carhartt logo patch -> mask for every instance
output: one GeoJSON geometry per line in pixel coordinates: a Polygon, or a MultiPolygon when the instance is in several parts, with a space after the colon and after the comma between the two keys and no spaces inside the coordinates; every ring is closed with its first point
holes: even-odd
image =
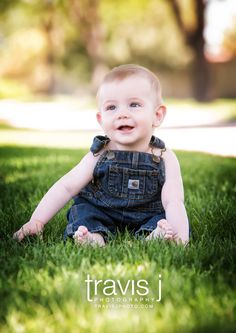
{"type": "Polygon", "coordinates": [[[129,179],[128,182],[128,188],[131,189],[139,189],[139,180],[129,179]]]}

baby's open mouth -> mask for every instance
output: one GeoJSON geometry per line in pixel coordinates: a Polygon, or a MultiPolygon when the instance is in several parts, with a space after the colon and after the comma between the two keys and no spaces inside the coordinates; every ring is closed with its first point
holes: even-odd
{"type": "Polygon", "coordinates": [[[133,129],[134,127],[126,125],[121,125],[123,126],[119,126],[118,129],[118,130],[123,131],[129,131],[133,129]]]}

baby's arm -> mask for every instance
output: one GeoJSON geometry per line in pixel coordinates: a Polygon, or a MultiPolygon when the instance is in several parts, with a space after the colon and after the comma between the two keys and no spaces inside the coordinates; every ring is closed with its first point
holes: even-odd
{"type": "Polygon", "coordinates": [[[168,150],[163,154],[164,162],[165,162],[166,178],[162,191],[162,203],[165,210],[166,215],[166,219],[173,229],[174,235],[174,239],[178,242],[187,243],[189,239],[189,228],[188,219],[186,211],[184,204],[184,194],[183,185],[179,163],[175,155],[172,151],[168,150]]]}
{"type": "Polygon", "coordinates": [[[31,217],[30,221],[25,224],[14,234],[14,238],[20,241],[27,235],[32,235],[40,232],[43,230],[44,226],[60,209],[64,207],[67,202],[74,196],[84,187],[90,182],[93,176],[93,171],[97,161],[98,157],[94,157],[90,151],[81,161],[81,162],[65,175],[54,184],[44,196],[36,208],[31,217]]]}

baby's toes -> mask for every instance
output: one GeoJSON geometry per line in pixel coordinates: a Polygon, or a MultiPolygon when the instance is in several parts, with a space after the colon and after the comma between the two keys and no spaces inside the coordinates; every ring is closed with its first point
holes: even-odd
{"type": "Polygon", "coordinates": [[[76,232],[78,235],[79,236],[83,237],[84,236],[88,233],[88,231],[87,227],[83,226],[79,226],[78,230],[76,232]]]}
{"type": "Polygon", "coordinates": [[[165,228],[165,237],[163,238],[168,239],[173,239],[174,233],[172,228],[168,223],[168,226],[165,226],[164,230],[165,228]]]}
{"type": "Polygon", "coordinates": [[[88,229],[84,226],[80,226],[76,232],[75,233],[73,237],[74,238],[76,242],[82,243],[85,242],[88,235],[88,229]]]}
{"type": "Polygon", "coordinates": [[[163,219],[161,220],[157,223],[157,226],[164,230],[166,231],[164,232],[167,232],[171,230],[172,230],[172,229],[171,225],[166,221],[168,220],[163,219]]]}
{"type": "Polygon", "coordinates": [[[165,232],[164,239],[172,239],[173,237],[173,231],[171,230],[169,230],[165,232]]]}
{"type": "Polygon", "coordinates": [[[166,233],[171,233],[173,236],[173,230],[171,226],[169,225],[168,227],[167,225],[164,229],[166,233]]]}
{"type": "Polygon", "coordinates": [[[166,225],[167,221],[164,219],[162,219],[157,222],[157,227],[164,228],[166,225]]]}
{"type": "Polygon", "coordinates": [[[165,220],[160,220],[162,221],[158,222],[158,226],[162,231],[162,233],[164,237],[164,239],[169,239],[173,237],[173,230],[170,224],[165,220]]]}

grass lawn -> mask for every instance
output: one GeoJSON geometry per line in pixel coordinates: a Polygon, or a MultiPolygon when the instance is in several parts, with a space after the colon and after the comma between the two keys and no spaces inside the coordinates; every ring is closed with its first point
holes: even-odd
{"type": "MultiPolygon", "coordinates": [[[[236,159],[225,158],[196,153],[177,152],[181,164],[185,188],[186,206],[191,224],[192,232],[191,242],[187,248],[159,241],[146,242],[134,240],[131,236],[118,237],[103,248],[78,247],[69,242],[64,245],[62,235],[66,222],[65,216],[68,205],[45,228],[43,240],[32,237],[19,244],[11,239],[12,234],[28,219],[36,205],[50,185],[78,162],[85,152],[84,150],[37,148],[8,146],[0,148],[0,192],[1,200],[0,207],[1,227],[0,258],[1,262],[0,277],[0,332],[61,332],[94,332],[98,333],[125,332],[236,332],[236,293],[235,289],[236,219],[235,201],[236,197],[236,159]],[[116,290],[119,281],[124,287],[129,280],[135,284],[140,278],[148,282],[148,295],[140,297],[128,284],[126,296],[104,296],[103,282],[108,279],[114,279],[116,290]],[[87,300],[86,280],[88,273],[93,280],[104,280],[98,286],[99,301],[93,304],[87,300]],[[156,302],[161,289],[162,295],[161,302],[156,302]]],[[[91,283],[91,292],[94,296],[94,291],[91,283]]]]}

